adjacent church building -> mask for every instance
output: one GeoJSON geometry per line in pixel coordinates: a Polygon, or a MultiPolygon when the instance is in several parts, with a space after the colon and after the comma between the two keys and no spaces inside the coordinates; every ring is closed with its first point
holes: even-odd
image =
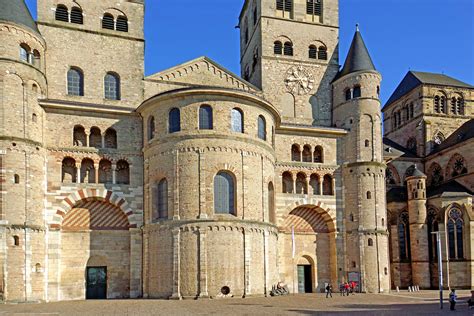
{"type": "Polygon", "coordinates": [[[382,76],[376,69],[357,26],[348,55],[339,60],[339,9],[337,0],[246,0],[239,17],[241,77],[204,56],[149,76],[144,76],[144,0],[37,0],[37,22],[32,17],[23,0],[0,0],[0,301],[50,301],[116,298],[159,298],[172,299],[267,296],[275,284],[282,281],[295,293],[322,292],[326,285],[355,280],[361,292],[379,293],[418,284],[423,289],[437,288],[438,260],[435,232],[440,232],[445,285],[458,288],[474,288],[474,215],[472,201],[474,186],[474,87],[443,74],[410,71],[384,106],[379,99],[382,76]]]}

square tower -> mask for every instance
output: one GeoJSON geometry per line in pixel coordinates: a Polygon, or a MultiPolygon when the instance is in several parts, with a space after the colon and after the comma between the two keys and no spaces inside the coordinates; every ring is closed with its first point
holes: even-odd
{"type": "Polygon", "coordinates": [[[339,24],[338,17],[338,0],[246,0],[240,16],[241,46],[241,70],[243,78],[262,89],[265,98],[274,104],[282,115],[283,123],[298,124],[308,124],[326,126],[331,126],[331,82],[339,70],[338,45],[339,24]]]}
{"type": "Polygon", "coordinates": [[[46,60],[46,74],[49,86],[48,93],[48,99],[65,100],[73,102],[111,105],[116,106],[137,107],[143,99],[143,91],[142,84],[144,69],[144,0],[84,0],[80,1],[66,0],[60,2],[53,0],[38,0],[38,24],[40,31],[47,43],[46,60]],[[68,72],[72,69],[82,73],[82,82],[76,80],[81,87],[73,91],[68,91],[68,72]]]}

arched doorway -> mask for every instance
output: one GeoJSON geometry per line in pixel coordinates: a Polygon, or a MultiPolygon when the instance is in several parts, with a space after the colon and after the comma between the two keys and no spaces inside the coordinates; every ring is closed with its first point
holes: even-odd
{"type": "Polygon", "coordinates": [[[61,298],[66,299],[85,299],[126,298],[130,297],[130,286],[131,268],[130,261],[131,243],[130,226],[127,215],[117,206],[107,201],[96,198],[79,200],[63,217],[61,228],[60,265],[60,280],[61,298]]]}
{"type": "Polygon", "coordinates": [[[304,205],[294,208],[286,217],[282,229],[285,235],[281,242],[286,244],[281,246],[285,249],[291,249],[291,253],[283,259],[282,265],[288,278],[292,278],[293,287],[295,292],[302,293],[304,288],[304,293],[313,292],[320,292],[324,291],[325,285],[331,282],[335,287],[337,280],[337,264],[336,253],[335,230],[334,222],[327,210],[315,205],[304,205]]]}

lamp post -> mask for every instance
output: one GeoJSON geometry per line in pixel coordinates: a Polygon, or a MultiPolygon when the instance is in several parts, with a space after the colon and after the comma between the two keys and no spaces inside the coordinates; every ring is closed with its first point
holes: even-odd
{"type": "Polygon", "coordinates": [[[438,266],[438,272],[439,281],[440,301],[440,309],[443,309],[443,277],[442,266],[441,247],[441,232],[437,231],[438,232],[432,232],[432,234],[436,234],[437,242],[437,246],[438,266]]]}

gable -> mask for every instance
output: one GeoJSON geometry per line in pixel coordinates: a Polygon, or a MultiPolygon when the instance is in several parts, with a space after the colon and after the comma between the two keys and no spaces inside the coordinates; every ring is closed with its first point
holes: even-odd
{"type": "Polygon", "coordinates": [[[215,62],[205,57],[201,57],[191,61],[152,75],[145,78],[145,99],[160,93],[172,90],[190,87],[214,87],[234,89],[253,93],[257,93],[259,89],[226,69],[215,62]]]}

